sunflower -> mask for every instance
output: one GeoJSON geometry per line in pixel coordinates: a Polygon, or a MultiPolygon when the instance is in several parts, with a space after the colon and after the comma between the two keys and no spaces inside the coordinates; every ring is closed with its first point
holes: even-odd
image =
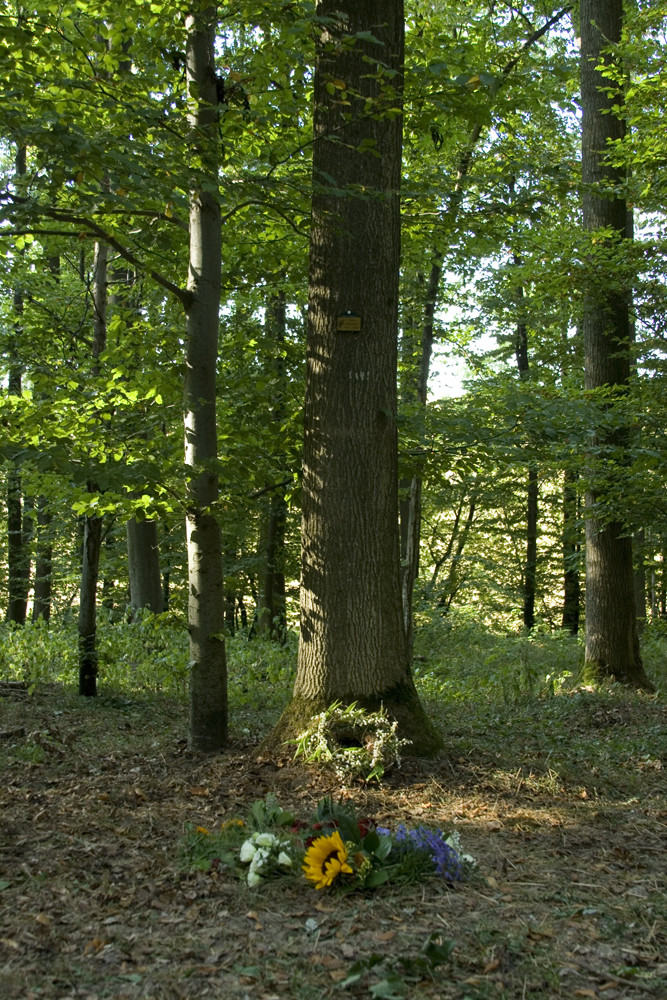
{"type": "Polygon", "coordinates": [[[320,836],[313,841],[306,852],[302,868],[307,878],[315,883],[315,888],[320,889],[331,885],[338,876],[344,873],[353,874],[353,870],[347,863],[348,852],[339,832],[335,832],[328,836],[320,836]]]}

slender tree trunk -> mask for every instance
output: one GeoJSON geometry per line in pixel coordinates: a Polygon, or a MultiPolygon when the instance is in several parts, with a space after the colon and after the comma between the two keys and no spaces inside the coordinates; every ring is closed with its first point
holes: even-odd
{"type": "MultiPolygon", "coordinates": [[[[261,535],[263,562],[260,597],[257,618],[257,633],[281,641],[285,639],[286,620],[284,567],[285,563],[285,539],[287,512],[284,487],[278,486],[270,490],[267,510],[261,535]]],[[[285,366],[283,356],[286,328],[286,300],[284,290],[279,290],[272,298],[267,308],[267,331],[275,349],[275,372],[277,387],[274,397],[271,416],[272,423],[278,427],[283,424],[285,413],[284,397],[285,381],[285,366]]]]}
{"type": "MultiPolygon", "coordinates": [[[[401,585],[404,621],[410,651],[412,647],[412,611],[414,587],[419,572],[419,542],[421,534],[421,501],[422,485],[420,476],[414,476],[401,506],[401,562],[402,570],[401,585]]],[[[443,254],[438,250],[433,250],[424,308],[418,379],[419,383],[418,398],[425,404],[434,338],[434,323],[443,269],[443,254]],[[422,390],[423,400],[419,395],[422,390]]],[[[459,158],[456,180],[449,202],[447,214],[447,222],[453,226],[459,213],[464,186],[471,166],[476,148],[483,131],[482,125],[477,124],[471,129],[466,146],[459,158]]],[[[512,56],[504,65],[500,77],[500,88],[509,79],[524,53],[530,50],[570,9],[569,5],[552,15],[542,27],[531,32],[518,54],[512,56]]]]}
{"type": "Polygon", "coordinates": [[[51,611],[52,583],[52,557],[53,547],[51,529],[52,518],[45,497],[40,497],[37,502],[37,532],[35,574],[32,621],[36,621],[41,618],[46,622],[50,621],[51,611]]]}
{"type": "MultiPolygon", "coordinates": [[[[537,468],[531,464],[528,469],[526,493],[526,557],[524,573],[523,623],[527,630],[533,629],[535,621],[536,572],[537,568],[537,538],[539,493],[537,468]]],[[[515,338],[515,353],[520,380],[526,380],[529,372],[528,331],[525,315],[525,301],[523,285],[518,285],[516,294],[517,304],[517,318],[515,338]]],[[[513,256],[516,267],[521,264],[520,257],[515,252],[513,256]]]]}
{"type": "Polygon", "coordinates": [[[131,605],[136,610],[147,608],[156,615],[163,611],[163,597],[159,558],[157,522],[152,520],[137,520],[133,518],[126,523],[126,529],[131,605]]]}
{"type": "MultiPolygon", "coordinates": [[[[598,242],[620,253],[627,236],[627,203],[617,192],[623,191],[623,173],[606,162],[608,146],[623,139],[624,123],[618,112],[621,94],[609,92],[610,80],[598,67],[611,61],[606,48],[621,39],[623,12],[622,0],[581,0],[581,26],[582,162],[584,227],[590,232],[606,231],[612,235],[598,237],[598,242]]],[[[586,499],[586,669],[590,676],[612,678],[631,686],[653,689],[642,665],[636,622],[631,537],[621,520],[603,521],[597,513],[599,497],[605,486],[598,472],[586,499]]],[[[631,366],[629,305],[630,289],[607,271],[587,286],[584,304],[585,385],[590,390],[603,387],[624,388],[629,382],[631,366]]],[[[596,444],[609,445],[621,450],[627,447],[629,431],[621,430],[597,439],[596,444]]]]}
{"type": "MultiPolygon", "coordinates": [[[[24,510],[21,473],[18,463],[14,460],[9,467],[7,483],[7,535],[8,591],[7,621],[20,625],[25,624],[30,573],[30,556],[24,533],[24,510]]],[[[18,358],[17,344],[22,333],[23,293],[17,279],[13,294],[13,306],[14,322],[9,344],[9,358],[8,391],[11,396],[21,397],[22,391],[22,368],[18,358]]],[[[15,160],[15,174],[20,183],[26,172],[26,147],[17,149],[15,160]]]]}
{"type": "Polygon", "coordinates": [[[78,627],[79,637],[79,695],[93,697],[97,694],[98,659],[96,641],[97,584],[98,580],[102,522],[101,518],[86,516],[84,520],[84,531],[78,627]]]}
{"type": "Polygon", "coordinates": [[[187,45],[186,69],[191,110],[190,158],[197,163],[190,205],[190,259],[186,313],[186,364],[184,394],[185,462],[189,477],[186,527],[189,592],[188,617],[190,640],[190,709],[189,746],[198,751],[215,751],[224,747],[227,737],[227,692],[224,635],[224,596],[220,529],[215,512],[218,498],[216,403],[216,376],[221,286],[221,216],[218,195],[218,117],[214,47],[217,22],[216,7],[198,8],[186,16],[187,45]]]}
{"type": "Polygon", "coordinates": [[[400,256],[399,196],[402,128],[400,115],[403,42],[403,3],[399,0],[327,0],[318,4],[317,14],[329,19],[322,31],[315,72],[315,140],[314,147],[303,484],[301,610],[300,648],[294,696],[276,732],[300,728],[314,712],[336,700],[376,709],[381,704],[399,720],[399,726],[419,751],[430,751],[439,743],[420,705],[411,675],[401,604],[398,527],[396,401],[398,283],[400,256]],[[367,41],[354,36],[370,31],[377,41],[367,41]]]}
{"type": "Polygon", "coordinates": [[[564,581],[564,590],[562,626],[574,635],[578,634],[581,602],[579,564],[580,542],[578,488],[578,473],[567,467],[564,474],[563,491],[563,529],[562,534],[564,581]]]}
{"type": "MultiPolygon", "coordinates": [[[[97,592],[102,534],[102,520],[98,517],[86,514],[84,522],[84,531],[78,628],[79,638],[79,695],[93,697],[97,695],[97,653],[96,648],[97,592]]],[[[92,360],[92,376],[99,376],[100,366],[99,358],[106,346],[108,246],[103,243],[97,243],[95,253],[92,292],[94,314],[92,360]]],[[[97,493],[97,487],[90,481],[88,488],[90,493],[97,493]]]]}
{"type": "Polygon", "coordinates": [[[635,606],[638,635],[642,634],[646,625],[647,613],[646,590],[646,541],[645,532],[642,527],[633,535],[634,584],[635,606]]]}

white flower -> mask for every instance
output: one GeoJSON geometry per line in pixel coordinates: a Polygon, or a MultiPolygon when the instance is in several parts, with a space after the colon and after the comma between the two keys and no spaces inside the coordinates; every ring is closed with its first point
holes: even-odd
{"type": "Polygon", "coordinates": [[[263,847],[269,847],[274,846],[277,842],[277,838],[272,833],[258,833],[253,836],[253,839],[256,844],[263,847]]]}
{"type": "Polygon", "coordinates": [[[247,881],[249,887],[254,887],[260,883],[262,879],[261,875],[257,871],[253,871],[252,867],[248,874],[247,881]]]}
{"type": "Polygon", "coordinates": [[[278,857],[278,864],[285,867],[291,867],[293,863],[291,858],[285,851],[281,851],[278,857]]]}
{"type": "Polygon", "coordinates": [[[252,840],[247,840],[242,844],[239,857],[242,863],[248,863],[252,861],[257,851],[257,847],[253,844],[252,840]]]}
{"type": "Polygon", "coordinates": [[[251,871],[255,872],[264,866],[264,862],[268,859],[268,852],[264,849],[258,848],[251,862],[250,869],[251,871]]]}
{"type": "Polygon", "coordinates": [[[475,858],[469,854],[460,854],[460,860],[465,863],[466,863],[472,867],[477,867],[477,863],[475,858]]]}
{"type": "Polygon", "coordinates": [[[459,831],[456,830],[446,838],[445,843],[460,855],[462,848],[461,840],[459,831]]]}

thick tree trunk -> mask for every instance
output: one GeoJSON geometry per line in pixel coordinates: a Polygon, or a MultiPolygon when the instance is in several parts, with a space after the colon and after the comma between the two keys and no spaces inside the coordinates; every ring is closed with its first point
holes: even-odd
{"type": "Polygon", "coordinates": [[[157,522],[150,520],[137,520],[133,518],[127,522],[126,530],[131,606],[137,610],[147,608],[156,615],[163,611],[162,581],[160,571],[157,522]]]}
{"type": "MultiPolygon", "coordinates": [[[[610,80],[598,67],[612,60],[606,49],[622,37],[623,0],[581,0],[581,59],[583,208],[585,228],[591,232],[607,231],[612,235],[597,238],[618,251],[627,237],[626,201],[617,193],[623,190],[623,173],[606,162],[608,146],[622,139],[625,125],[618,113],[620,93],[609,92],[610,80]]],[[[599,500],[605,486],[598,471],[586,499],[586,670],[593,677],[613,679],[632,686],[653,689],[642,666],[636,623],[633,572],[632,541],[624,524],[619,520],[602,520],[597,513],[599,500]]],[[[629,303],[630,290],[608,274],[598,273],[586,290],[584,308],[585,385],[589,390],[605,387],[622,388],[628,384],[631,370],[629,303]]],[[[627,446],[629,432],[619,431],[595,442],[621,449],[627,446]]]]}
{"type": "Polygon", "coordinates": [[[224,635],[224,598],[220,531],[215,508],[218,497],[216,403],[216,375],[221,285],[221,216],[218,198],[218,118],[214,48],[217,19],[214,6],[187,15],[186,21],[187,41],[186,68],[191,111],[191,158],[197,164],[190,208],[190,262],[188,282],[189,297],[186,308],[186,363],[184,396],[185,464],[188,474],[188,512],[186,520],[189,594],[188,615],[191,665],[189,747],[201,751],[215,751],[224,747],[227,737],[227,692],[224,635]]]}
{"type": "Polygon", "coordinates": [[[277,729],[281,734],[303,725],[313,713],[336,700],[376,708],[383,703],[418,751],[429,752],[439,743],[418,700],[410,671],[401,603],[397,497],[396,389],[398,282],[400,255],[399,197],[402,129],[400,113],[403,40],[403,5],[401,0],[328,0],[317,5],[318,14],[332,19],[322,33],[315,71],[315,125],[304,450],[302,536],[301,625],[298,667],[293,699],[277,729]],[[380,43],[354,37],[369,30],[380,43]]]}
{"type": "MultiPolygon", "coordinates": [[[[102,521],[97,516],[85,515],[78,627],[79,641],[79,694],[88,697],[96,697],[97,687],[96,615],[97,609],[97,591],[102,534],[102,521]]],[[[92,295],[94,314],[92,356],[92,371],[95,376],[99,374],[100,366],[99,359],[106,346],[107,282],[108,247],[103,243],[96,244],[92,289],[92,295]]],[[[96,492],[96,485],[90,482],[88,492],[96,492]]]]}
{"type": "Polygon", "coordinates": [[[562,626],[574,635],[578,635],[581,600],[579,565],[580,541],[578,492],[577,488],[578,474],[574,470],[566,469],[564,474],[563,491],[563,527],[562,536],[564,587],[562,626]]]}

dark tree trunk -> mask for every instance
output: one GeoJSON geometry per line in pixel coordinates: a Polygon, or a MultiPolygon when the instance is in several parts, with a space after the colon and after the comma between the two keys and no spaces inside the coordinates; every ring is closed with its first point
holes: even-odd
{"type": "MultiPolygon", "coordinates": [[[[9,468],[7,483],[7,540],[8,590],[7,621],[20,625],[25,625],[30,573],[30,556],[24,533],[24,515],[20,467],[14,460],[9,468]]],[[[21,336],[24,301],[21,287],[17,283],[13,295],[14,325],[10,335],[9,356],[8,392],[12,396],[20,397],[22,392],[22,368],[18,358],[17,344],[21,336]]],[[[15,161],[15,174],[19,184],[26,172],[26,148],[22,147],[17,150],[15,161]]]]}
{"type": "Polygon", "coordinates": [[[184,397],[185,464],[188,475],[188,513],[186,519],[188,563],[188,624],[190,636],[190,705],[189,746],[196,751],[222,750],[227,740],[227,677],[224,638],[224,596],[221,535],[216,513],[218,496],[216,402],[216,382],[221,284],[221,213],[217,194],[219,163],[218,106],[214,47],[217,23],[216,7],[211,6],[186,16],[187,45],[186,70],[191,107],[190,157],[198,166],[193,169],[194,183],[190,201],[190,259],[186,313],[186,359],[184,397]]]}
{"type": "Polygon", "coordinates": [[[566,469],[564,474],[563,493],[563,530],[562,534],[564,581],[564,590],[562,626],[574,635],[578,634],[581,603],[579,560],[581,544],[579,522],[578,475],[574,470],[566,469]]]}
{"type": "Polygon", "coordinates": [[[376,708],[383,704],[418,751],[430,751],[439,743],[419,702],[410,671],[401,602],[398,529],[396,399],[398,285],[400,254],[399,198],[402,126],[400,117],[403,43],[403,3],[399,0],[327,0],[318,4],[317,13],[330,19],[322,33],[315,70],[315,141],[313,151],[313,182],[303,480],[301,624],[298,667],[293,699],[276,731],[302,726],[307,718],[335,700],[376,708]],[[362,40],[355,35],[370,31],[378,41],[362,40]]]}
{"type": "MultiPolygon", "coordinates": [[[[608,146],[623,139],[625,125],[617,110],[623,96],[610,88],[610,78],[597,67],[611,62],[608,46],[621,40],[623,0],[581,0],[581,22],[582,168],[584,227],[590,232],[607,231],[610,235],[597,238],[596,253],[607,249],[622,255],[627,233],[627,207],[620,193],[625,185],[623,173],[606,161],[608,146]]],[[[586,499],[586,671],[595,678],[613,678],[630,686],[653,689],[642,665],[636,624],[632,546],[626,525],[619,520],[602,520],[597,513],[598,503],[605,490],[603,474],[597,469],[586,499]]],[[[629,382],[631,367],[630,290],[618,275],[611,275],[592,259],[590,270],[593,276],[586,289],[584,307],[585,386],[589,390],[605,387],[624,388],[629,382]]],[[[611,434],[600,434],[595,445],[626,449],[630,432],[622,429],[611,434]]]]}
{"type": "MultiPolygon", "coordinates": [[[[79,643],[79,695],[93,697],[97,695],[97,658],[96,643],[97,591],[102,534],[102,522],[99,517],[86,515],[84,525],[79,615],[78,623],[79,643]]],[[[100,368],[99,358],[106,346],[107,280],[108,247],[100,242],[96,247],[92,291],[94,314],[92,358],[92,374],[98,376],[100,368]]],[[[98,492],[95,484],[91,482],[88,487],[90,493],[98,492]]]]}
{"type": "Polygon", "coordinates": [[[130,590],[130,601],[133,608],[137,610],[147,608],[156,615],[163,611],[163,599],[159,557],[157,522],[150,520],[137,520],[133,518],[127,522],[126,529],[130,590]]]}
{"type": "Polygon", "coordinates": [[[97,685],[98,661],[96,641],[97,586],[99,573],[99,561],[101,545],[102,519],[86,516],[84,520],[84,533],[82,557],[82,567],[78,624],[79,644],[79,695],[93,697],[97,696],[97,685]]]}
{"type": "MultiPolygon", "coordinates": [[[[526,558],[524,570],[523,623],[527,630],[532,629],[535,623],[535,607],[537,564],[537,538],[539,493],[537,468],[532,464],[528,470],[526,492],[526,558]]],[[[525,316],[525,299],[523,286],[518,284],[516,294],[517,318],[515,337],[515,355],[520,379],[527,379],[529,371],[528,336],[528,328],[525,316]]],[[[515,252],[513,256],[515,265],[520,265],[520,258],[515,252]]],[[[514,184],[510,190],[514,195],[514,184]]]]}

